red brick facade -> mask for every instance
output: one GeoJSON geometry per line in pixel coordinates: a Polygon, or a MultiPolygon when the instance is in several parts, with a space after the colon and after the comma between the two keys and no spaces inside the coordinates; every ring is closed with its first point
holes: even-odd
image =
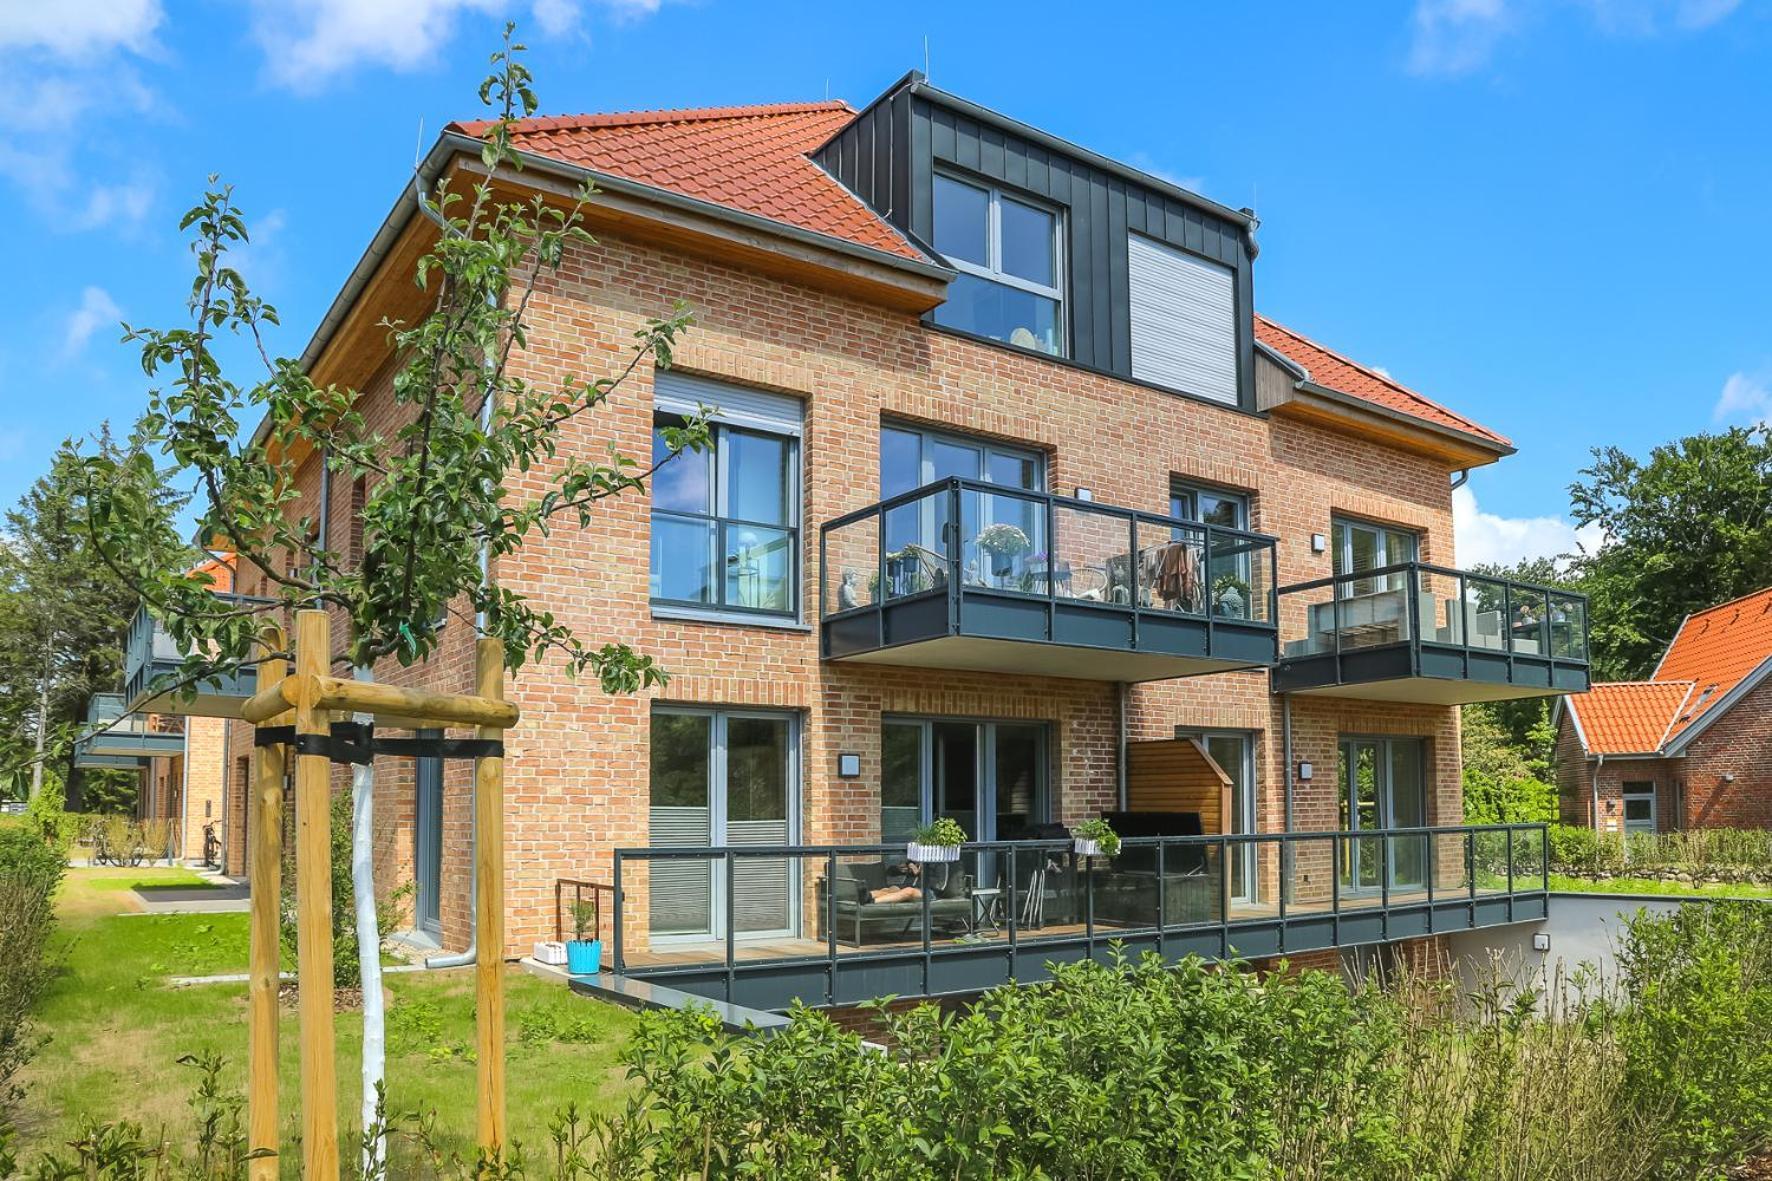
{"type": "MultiPolygon", "coordinates": [[[[642,494],[609,502],[589,531],[563,526],[496,565],[497,581],[530,596],[588,640],[622,639],[659,658],[673,675],[668,687],[649,696],[613,699],[551,665],[523,669],[510,688],[524,718],[506,740],[508,955],[552,933],[555,878],[610,879],[612,849],[647,844],[650,710],[654,701],[791,710],[800,720],[799,838],[809,841],[877,839],[881,715],[899,713],[1048,722],[1053,814],[1072,822],[1116,801],[1117,686],[1095,681],[824,663],[818,658],[818,524],[878,499],[880,424],[892,418],[1018,443],[1044,452],[1053,490],[1088,486],[1100,502],[1164,513],[1177,476],[1249,491],[1253,528],[1277,536],[1281,584],[1329,575],[1330,555],[1312,552],[1311,535],[1328,533],[1332,513],[1394,523],[1420,531],[1424,561],[1453,562],[1449,470],[1444,460],[1289,418],[1249,414],[1171,395],[1014,349],[988,346],[926,327],[917,317],[611,235],[576,251],[562,276],[540,288],[531,306],[530,349],[516,360],[523,378],[539,384],[614,371],[640,324],[683,298],[698,314],[675,363],[683,371],[803,400],[803,627],[738,626],[655,618],[648,601],[649,503],[642,494]],[[861,755],[859,778],[836,776],[840,751],[861,755]]],[[[1301,697],[1293,707],[1294,759],[1314,764],[1314,779],[1297,785],[1296,828],[1338,828],[1337,739],[1342,734],[1418,736],[1427,740],[1428,824],[1460,822],[1458,722],[1454,708],[1301,697]]],[[[1282,706],[1261,671],[1139,685],[1130,694],[1130,737],[1167,737],[1179,726],[1250,731],[1254,737],[1259,830],[1283,828],[1282,706]]],[[[644,366],[604,410],[575,425],[561,443],[562,455],[600,454],[609,441],[633,457],[650,452],[652,372],[644,366]]],[[[413,794],[410,768],[383,759],[376,772],[380,883],[392,890],[413,873],[413,794]]],[[[446,946],[467,942],[468,767],[457,764],[446,778],[442,921],[446,946]]],[[[464,692],[471,683],[471,623],[450,622],[439,658],[421,669],[378,668],[386,681],[464,692]]],[[[244,840],[240,767],[230,771],[230,868],[240,868],[244,840]]],[[[338,479],[331,494],[331,536],[350,530],[350,489],[338,479]]],[[[384,371],[360,408],[385,428],[390,410],[384,371]]],[[[511,497],[539,495],[551,473],[541,469],[513,479],[511,497]]],[[[319,465],[303,468],[304,512],[314,511],[319,465]]],[[[246,728],[236,725],[231,749],[246,751],[246,728]]],[[[1297,636],[1303,607],[1281,632],[1297,636]]]]}

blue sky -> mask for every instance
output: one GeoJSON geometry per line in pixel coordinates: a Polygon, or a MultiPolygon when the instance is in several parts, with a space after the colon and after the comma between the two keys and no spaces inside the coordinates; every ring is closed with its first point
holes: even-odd
{"type": "Polygon", "coordinates": [[[1459,503],[1463,562],[1567,549],[1566,487],[1594,445],[1616,444],[1636,453],[1677,435],[1772,415],[1772,9],[1748,0],[1430,0],[1330,5],[768,4],[712,0],[84,0],[76,5],[0,0],[0,205],[12,230],[0,310],[0,502],[11,503],[60,439],[133,418],[144,384],[116,321],[168,325],[181,314],[189,263],[175,223],[213,171],[233,182],[257,232],[243,269],[285,317],[275,348],[297,354],[403,184],[420,145],[450,119],[477,114],[474,92],[504,16],[520,21],[546,112],[570,112],[844,97],[859,106],[926,57],[936,84],[1262,216],[1256,304],[1265,312],[1512,436],[1521,454],[1476,474],[1459,503]]]}

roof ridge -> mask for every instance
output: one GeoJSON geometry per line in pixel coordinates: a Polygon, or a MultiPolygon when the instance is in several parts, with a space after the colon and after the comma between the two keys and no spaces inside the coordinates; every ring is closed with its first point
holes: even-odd
{"type": "Polygon", "coordinates": [[[1691,613],[1687,618],[1687,622],[1722,610],[1729,607],[1738,605],[1746,601],[1762,595],[1772,594],[1772,586],[1767,586],[1746,593],[1691,613]]]}
{"type": "MultiPolygon", "coordinates": [[[[533,132],[676,123],[710,122],[811,113],[855,113],[845,100],[836,99],[821,101],[658,109],[537,116],[516,120],[512,130],[519,132],[533,132]]],[[[450,125],[472,134],[472,129],[482,129],[493,124],[493,120],[457,120],[450,125]]]]}
{"type": "Polygon", "coordinates": [[[1374,380],[1379,381],[1444,413],[1476,431],[1491,433],[1473,419],[1434,400],[1386,374],[1379,373],[1371,367],[1351,357],[1257,311],[1254,315],[1269,325],[1335,357],[1343,363],[1358,370],[1374,380]]]}

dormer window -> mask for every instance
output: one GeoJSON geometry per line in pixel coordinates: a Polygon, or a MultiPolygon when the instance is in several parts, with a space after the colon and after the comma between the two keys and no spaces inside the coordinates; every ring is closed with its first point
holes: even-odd
{"type": "Polygon", "coordinates": [[[960,273],[950,285],[947,300],[932,313],[936,324],[1054,355],[1063,353],[1062,270],[1058,213],[1003,191],[938,173],[934,177],[934,246],[960,273]]]}

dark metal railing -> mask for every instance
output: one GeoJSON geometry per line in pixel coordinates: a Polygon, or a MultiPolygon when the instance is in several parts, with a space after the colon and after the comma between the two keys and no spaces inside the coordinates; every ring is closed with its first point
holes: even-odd
{"type": "Polygon", "coordinates": [[[1425,643],[1474,652],[1536,657],[1560,664],[1588,664],[1587,597],[1579,592],[1418,562],[1402,562],[1368,570],[1280,586],[1275,594],[1282,610],[1299,596],[1315,595],[1304,605],[1306,636],[1286,648],[1286,657],[1326,655],[1388,643],[1425,643]]]}
{"type": "Polygon", "coordinates": [[[847,874],[844,867],[905,863],[905,844],[711,846],[617,849],[614,856],[612,961],[616,972],[649,976],[723,976],[728,999],[740,975],[795,966],[824,969],[826,1003],[834,1003],[839,967],[861,959],[920,960],[925,995],[936,960],[996,946],[1014,963],[1017,949],[1071,946],[1093,956],[1116,940],[1178,932],[1217,931],[1219,944],[1229,949],[1240,930],[1310,924],[1329,930],[1325,945],[1340,946],[1342,929],[1357,919],[1425,914],[1425,933],[1515,920],[1515,900],[1548,892],[1548,829],[1541,823],[1125,839],[1115,858],[1080,855],[1071,841],[978,842],[962,845],[957,863],[922,865],[913,880],[927,884],[908,905],[863,902],[857,881],[874,882],[879,873],[847,874]],[[685,863],[705,862],[705,870],[682,870],[685,863]]]}
{"type": "Polygon", "coordinates": [[[985,591],[1054,601],[1098,601],[1107,606],[1271,625],[1275,617],[1276,539],[1268,535],[957,476],[936,481],[825,522],[820,529],[820,618],[873,609],[887,602],[929,592],[985,591]],[[1191,551],[1198,582],[1171,596],[1148,575],[1143,558],[1177,544],[1191,551]],[[872,535],[846,547],[858,551],[852,561],[832,566],[833,537],[872,521],[872,535]],[[913,538],[890,546],[893,519],[901,526],[915,508],[913,538]],[[1075,585],[1081,571],[1097,584],[1086,589],[1075,585]]]}

